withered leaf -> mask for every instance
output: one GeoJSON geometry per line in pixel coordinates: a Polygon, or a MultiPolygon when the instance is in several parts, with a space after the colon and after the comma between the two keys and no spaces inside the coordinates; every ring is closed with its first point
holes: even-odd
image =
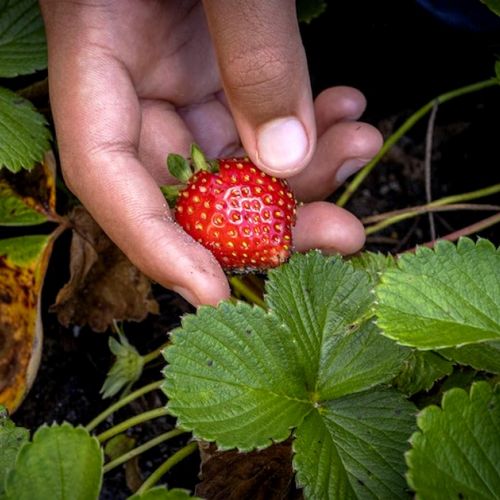
{"type": "Polygon", "coordinates": [[[113,242],[104,233],[86,210],[82,207],[76,207],[69,216],[73,229],[70,257],[70,280],[58,293],[55,304],[51,308],[57,315],[59,322],[66,327],[73,323],[80,326],[89,325],[95,332],[103,332],[112,324],[113,320],[141,321],[150,313],[158,313],[158,305],[152,295],[150,280],[136,268],[113,242]]]}
{"type": "Polygon", "coordinates": [[[32,235],[0,240],[0,404],[5,405],[11,413],[19,406],[33,382],[39,365],[42,343],[42,328],[40,310],[40,294],[54,239],[53,235],[32,235]]]}
{"type": "Polygon", "coordinates": [[[52,152],[46,152],[43,161],[30,170],[21,170],[15,174],[5,169],[0,170],[0,225],[9,226],[24,226],[40,224],[50,220],[57,220],[55,209],[56,194],[55,183],[55,173],[56,169],[54,156],[52,152]]]}
{"type": "Polygon", "coordinates": [[[200,477],[201,481],[196,488],[196,495],[209,500],[238,500],[248,498],[254,500],[298,500],[303,498],[301,491],[296,489],[292,467],[292,456],[291,441],[275,444],[263,450],[246,453],[241,453],[235,450],[225,451],[218,451],[213,443],[200,443],[200,447],[202,463],[200,477]]]}

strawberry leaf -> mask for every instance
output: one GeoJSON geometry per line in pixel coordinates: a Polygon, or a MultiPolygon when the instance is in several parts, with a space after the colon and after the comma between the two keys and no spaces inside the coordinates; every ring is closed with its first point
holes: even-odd
{"type": "Polygon", "coordinates": [[[493,373],[500,374],[500,341],[493,342],[487,342],[468,345],[455,348],[444,349],[439,352],[447,358],[460,364],[468,365],[477,370],[487,371],[493,373]]]}
{"type": "Polygon", "coordinates": [[[46,126],[46,122],[43,116],[36,111],[30,102],[11,91],[0,87],[0,122],[2,126],[0,130],[0,169],[4,167],[13,172],[17,172],[23,168],[30,170],[34,165],[42,160],[43,155],[49,148],[50,133],[46,126]]]}
{"type": "Polygon", "coordinates": [[[482,0],[480,1],[484,4],[493,12],[498,16],[500,16],[500,0],[482,0]]]}
{"type": "Polygon", "coordinates": [[[388,498],[406,498],[405,464],[401,457],[408,447],[407,441],[415,427],[415,408],[398,393],[390,390],[377,390],[352,395],[328,402],[317,411],[311,412],[296,431],[294,466],[297,470],[297,480],[305,489],[305,497],[323,499],[388,498]]]}
{"type": "Polygon", "coordinates": [[[169,363],[165,370],[165,390],[169,397],[168,409],[177,416],[180,427],[194,431],[196,436],[209,441],[217,440],[220,447],[224,449],[235,447],[245,450],[268,446],[274,441],[282,441],[290,435],[290,429],[299,424],[312,407],[307,390],[303,383],[293,348],[287,340],[288,333],[278,319],[259,308],[252,308],[246,304],[222,303],[218,309],[203,307],[199,309],[198,314],[185,317],[181,328],[172,332],[172,345],[165,350],[165,357],[169,363]]]}
{"type": "Polygon", "coordinates": [[[128,498],[128,500],[190,500],[188,499],[197,500],[202,500],[198,497],[194,497],[190,495],[190,492],[184,489],[176,488],[169,490],[164,487],[159,486],[148,490],[141,494],[136,494],[128,498]]]}
{"type": "Polygon", "coordinates": [[[80,427],[75,428],[66,422],[61,425],[43,426],[37,430],[31,443],[26,443],[21,449],[18,454],[15,466],[7,478],[6,486],[7,500],[43,500],[47,499],[56,500],[90,500],[98,498],[102,477],[103,454],[97,439],[89,435],[87,431],[80,427]]]}
{"type": "Polygon", "coordinates": [[[288,266],[283,266],[269,273],[269,280],[266,286],[266,301],[289,329],[299,353],[299,358],[307,386],[318,392],[320,399],[328,399],[359,391],[390,380],[399,370],[409,351],[384,338],[370,320],[373,297],[368,273],[356,269],[338,257],[325,258],[315,251],[305,255],[294,255],[288,266]]]}
{"type": "Polygon", "coordinates": [[[444,377],[451,374],[453,367],[452,363],[435,353],[430,351],[420,351],[414,350],[405,362],[400,372],[393,382],[393,385],[399,389],[400,391],[408,396],[415,394],[421,391],[429,391],[433,386],[435,382],[444,377]]]}
{"type": "Polygon", "coordinates": [[[19,450],[24,443],[28,441],[29,437],[29,430],[21,427],[16,427],[14,423],[8,418],[6,409],[0,405],[0,484],[0,498],[4,492],[4,488],[5,480],[10,470],[14,468],[16,458],[19,450]]]}
{"type": "Polygon", "coordinates": [[[37,0],[5,0],[0,3],[0,77],[13,77],[47,68],[47,53],[44,28],[37,0]]]}
{"type": "Polygon", "coordinates": [[[458,346],[473,343],[500,339],[500,252],[488,240],[480,240],[476,243],[467,238],[462,238],[457,245],[443,241],[438,243],[434,250],[420,247],[414,255],[403,255],[399,260],[397,269],[390,269],[383,275],[381,284],[377,288],[378,305],[377,309],[378,323],[384,334],[402,344],[416,347],[420,349],[433,349],[458,346]]]}
{"type": "Polygon", "coordinates": [[[472,385],[469,395],[464,389],[454,388],[444,394],[441,408],[433,405],[426,408],[420,413],[417,420],[419,431],[413,434],[411,441],[412,448],[407,454],[407,462],[409,467],[408,482],[420,498],[440,500],[446,498],[494,499],[499,498],[500,486],[500,402],[500,394],[485,382],[478,382],[472,385]]]}
{"type": "Polygon", "coordinates": [[[242,303],[223,302],[217,307],[200,307],[196,315],[185,316],[182,327],[173,332],[171,345],[164,351],[167,362],[164,388],[169,400],[168,408],[178,419],[179,426],[193,431],[197,438],[215,442],[223,449],[235,447],[246,451],[286,439],[294,427],[297,435],[295,467],[301,482],[314,498],[344,499],[368,490],[401,498],[405,489],[403,453],[412,430],[414,407],[398,392],[373,386],[391,381],[410,351],[381,336],[371,319],[372,290],[369,275],[336,258],[326,258],[313,251],[307,255],[297,255],[287,264],[269,274],[266,299],[269,306],[267,310],[242,303]],[[350,483],[358,479],[365,483],[367,490],[350,483]],[[322,452],[324,443],[326,452],[318,463],[318,453],[322,452]],[[368,472],[369,463],[374,462],[376,467],[368,472]]]}

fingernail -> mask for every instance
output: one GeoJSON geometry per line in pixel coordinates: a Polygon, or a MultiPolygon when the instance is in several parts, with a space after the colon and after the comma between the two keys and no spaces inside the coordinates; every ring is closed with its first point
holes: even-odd
{"type": "Polygon", "coordinates": [[[257,139],[257,144],[258,156],[261,162],[271,170],[279,172],[285,172],[289,170],[293,170],[302,163],[308,152],[309,143],[305,129],[299,120],[294,117],[286,117],[273,120],[263,125],[258,132],[257,139]]]}
{"type": "Polygon", "coordinates": [[[191,291],[183,287],[179,286],[175,286],[171,288],[173,289],[172,290],[180,295],[194,306],[200,305],[200,301],[196,295],[191,291]]]}
{"type": "Polygon", "coordinates": [[[346,179],[358,171],[358,170],[370,161],[366,159],[351,159],[346,161],[341,165],[337,171],[336,176],[336,182],[339,184],[345,183],[346,179]]]}

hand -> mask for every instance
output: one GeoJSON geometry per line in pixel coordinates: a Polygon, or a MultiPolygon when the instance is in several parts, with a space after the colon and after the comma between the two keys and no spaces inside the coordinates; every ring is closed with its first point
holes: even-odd
{"type": "MultiPolygon", "coordinates": [[[[68,187],[74,192],[109,236],[144,273],[164,286],[173,289],[194,304],[215,304],[230,295],[226,277],[211,253],[195,242],[175,224],[157,185],[171,182],[165,167],[167,152],[188,153],[190,143],[197,142],[209,157],[232,155],[243,147],[252,160],[266,172],[288,178],[302,201],[324,198],[354,170],[370,159],[381,146],[381,135],[369,125],[356,122],[365,107],[364,98],[357,90],[344,87],[329,89],[312,102],[307,66],[295,15],[294,1],[222,0],[191,1],[171,0],[94,0],[90,1],[40,0],[48,39],[50,96],[63,172],[68,187]]],[[[346,211],[323,201],[301,206],[294,234],[296,248],[300,251],[312,248],[351,253],[363,246],[364,234],[360,221],[346,211]]]]}

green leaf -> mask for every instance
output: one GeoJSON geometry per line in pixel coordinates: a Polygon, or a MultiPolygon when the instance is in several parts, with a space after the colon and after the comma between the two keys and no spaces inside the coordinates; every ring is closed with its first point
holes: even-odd
{"type": "Polygon", "coordinates": [[[46,122],[43,116],[36,111],[30,102],[7,89],[0,87],[0,168],[5,167],[13,172],[17,172],[22,168],[29,169],[42,160],[44,152],[49,149],[50,132],[46,126],[46,122]]]}
{"type": "Polygon", "coordinates": [[[378,305],[377,309],[378,323],[384,334],[402,344],[424,349],[434,349],[457,346],[478,342],[500,339],[500,253],[489,241],[481,239],[475,244],[471,239],[462,238],[457,245],[444,241],[438,243],[434,250],[423,248],[418,249],[415,255],[404,255],[400,258],[397,269],[389,270],[383,275],[381,284],[377,287],[378,305]]]}
{"type": "Polygon", "coordinates": [[[296,4],[297,6],[297,15],[300,22],[310,23],[314,19],[318,17],[326,10],[327,4],[325,0],[297,0],[296,4]]]}
{"type": "Polygon", "coordinates": [[[396,259],[391,255],[385,255],[381,253],[364,252],[359,255],[352,258],[349,261],[355,269],[362,269],[368,273],[374,285],[378,284],[382,275],[387,269],[396,267],[396,259]]]}
{"type": "Polygon", "coordinates": [[[281,319],[291,332],[306,383],[317,394],[319,399],[329,399],[365,389],[390,380],[398,371],[409,352],[379,334],[379,330],[369,320],[373,298],[372,289],[368,273],[355,269],[339,257],[324,258],[317,251],[304,255],[294,255],[288,264],[270,272],[266,290],[266,300],[270,307],[281,319]]]}
{"type": "Polygon", "coordinates": [[[29,265],[38,260],[38,259],[45,248],[50,241],[50,236],[44,235],[30,235],[4,239],[0,239],[0,256],[7,256],[10,262],[18,266],[24,266],[29,265]]]}
{"type": "Polygon", "coordinates": [[[58,217],[55,208],[56,201],[55,180],[56,165],[53,154],[49,153],[44,156],[43,162],[38,164],[30,171],[25,170],[15,173],[4,170],[0,172],[0,225],[7,226],[23,226],[39,224],[58,217]]]}
{"type": "Polygon", "coordinates": [[[2,183],[0,178],[0,225],[7,226],[26,226],[40,224],[46,222],[47,220],[46,216],[37,211],[25,204],[23,200],[19,197],[6,185],[2,183]]]}
{"type": "Polygon", "coordinates": [[[415,428],[415,407],[394,390],[378,390],[351,395],[327,403],[318,410],[310,413],[296,431],[294,466],[297,471],[297,482],[304,487],[305,498],[336,500],[363,498],[401,499],[407,496],[406,491],[404,453],[408,446],[407,441],[415,428]]]}
{"type": "Polygon", "coordinates": [[[498,390],[493,391],[487,382],[476,382],[472,387],[469,394],[461,389],[453,389],[445,393],[442,402],[442,409],[435,406],[429,406],[420,413],[417,422],[419,429],[411,438],[412,449],[407,453],[407,462],[409,467],[408,482],[420,498],[428,500],[450,498],[483,499],[500,499],[500,398],[498,390]]]}
{"type": "Polygon", "coordinates": [[[477,370],[487,371],[493,373],[500,374],[500,343],[499,341],[474,344],[455,348],[444,349],[440,351],[444,356],[460,364],[468,365],[477,370]]]}
{"type": "Polygon", "coordinates": [[[37,0],[5,0],[0,3],[0,77],[13,77],[23,74],[28,74],[47,67],[47,50],[43,23],[37,0]]]}
{"type": "Polygon", "coordinates": [[[481,0],[481,2],[485,4],[489,9],[497,15],[500,16],[500,0],[481,0]]]}
{"type": "Polygon", "coordinates": [[[129,500],[186,500],[190,499],[195,500],[202,500],[198,497],[191,496],[189,491],[187,490],[177,488],[169,490],[163,487],[156,487],[149,490],[142,494],[129,497],[129,500]]]}
{"type": "Polygon", "coordinates": [[[109,338],[109,346],[111,351],[116,357],[115,361],[109,371],[105,381],[100,391],[104,399],[115,396],[120,390],[130,388],[140,377],[142,373],[144,364],[144,359],[138,352],[136,348],[129,343],[125,335],[119,332],[119,341],[112,337],[109,338]]]}
{"type": "Polygon", "coordinates": [[[168,364],[165,370],[166,381],[164,387],[169,399],[168,407],[171,413],[178,416],[178,426],[193,431],[198,438],[210,441],[216,440],[219,446],[224,449],[236,447],[243,450],[268,446],[274,441],[282,441],[290,435],[290,429],[299,424],[312,407],[309,395],[304,384],[295,355],[288,333],[279,320],[257,307],[253,308],[243,303],[222,303],[218,308],[200,307],[197,315],[189,315],[184,318],[182,328],[172,331],[172,344],[164,352],[168,364]]]}
{"type": "Polygon", "coordinates": [[[495,71],[496,77],[499,81],[500,79],[500,61],[496,61],[495,66],[495,71]]]}
{"type": "Polygon", "coordinates": [[[405,362],[399,374],[392,384],[409,397],[421,391],[427,391],[431,389],[436,381],[450,374],[453,370],[453,364],[435,353],[428,351],[418,351],[414,350],[405,362]]]}
{"type": "Polygon", "coordinates": [[[4,488],[5,480],[10,470],[14,468],[15,461],[19,450],[24,443],[28,441],[29,437],[29,432],[27,429],[20,427],[16,427],[14,423],[8,418],[6,409],[0,405],[0,484],[0,497],[4,492],[4,488]]]}
{"type": "Polygon", "coordinates": [[[81,427],[75,428],[65,422],[61,425],[43,426],[36,431],[32,443],[26,443],[21,449],[18,455],[15,467],[10,473],[6,483],[7,499],[12,500],[90,500],[98,498],[102,479],[102,468],[103,460],[102,451],[97,440],[81,427]]]}

